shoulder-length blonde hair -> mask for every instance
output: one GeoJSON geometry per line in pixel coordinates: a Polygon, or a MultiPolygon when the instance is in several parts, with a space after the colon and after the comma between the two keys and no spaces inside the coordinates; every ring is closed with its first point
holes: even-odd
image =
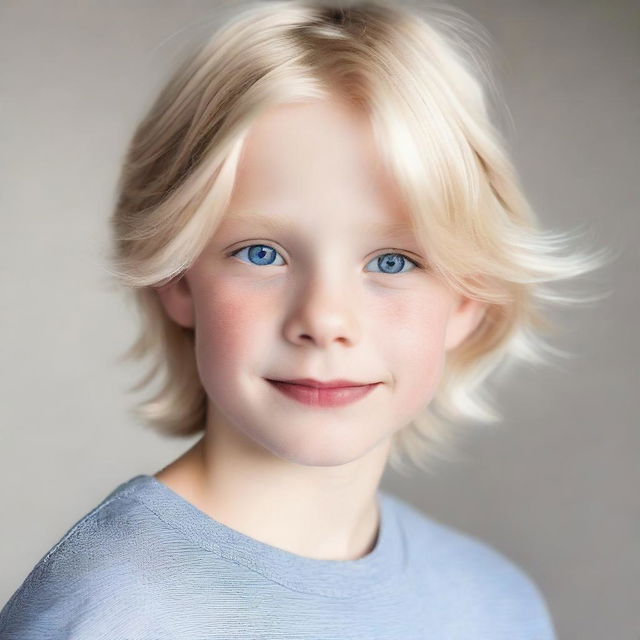
{"type": "Polygon", "coordinates": [[[250,3],[204,42],[173,75],[135,131],[119,178],[117,202],[112,216],[113,246],[109,257],[111,274],[132,294],[141,315],[140,333],[123,358],[152,360],[149,371],[133,389],[137,391],[164,374],[159,390],[133,410],[146,424],[169,436],[188,436],[202,431],[206,425],[207,397],[196,371],[193,330],[176,325],[165,313],[153,288],[181,275],[193,263],[216,228],[229,201],[239,156],[248,130],[264,110],[281,103],[322,99],[338,94],[367,110],[381,155],[405,197],[417,237],[430,258],[430,266],[456,291],[489,304],[483,320],[469,338],[448,354],[439,389],[425,412],[394,435],[388,463],[401,474],[407,472],[406,461],[428,471],[429,456],[450,457],[454,452],[454,427],[468,420],[490,423],[501,420],[485,392],[488,375],[517,361],[548,363],[547,354],[558,353],[539,335],[552,327],[541,305],[581,301],[553,291],[548,284],[584,273],[603,263],[604,252],[567,252],[572,236],[542,231],[520,188],[498,132],[491,124],[484,81],[491,78],[469,45],[475,33],[466,14],[404,7],[379,0],[336,3],[307,0],[271,0],[250,3]]]}

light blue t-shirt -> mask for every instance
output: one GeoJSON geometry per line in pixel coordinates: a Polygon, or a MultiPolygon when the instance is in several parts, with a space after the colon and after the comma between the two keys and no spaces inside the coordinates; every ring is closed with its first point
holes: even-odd
{"type": "Polygon", "coordinates": [[[510,560],[485,543],[430,518],[398,497],[378,490],[381,523],[373,551],[358,559],[348,561],[311,559],[268,545],[213,519],[151,475],[139,475],[122,484],[80,520],[42,557],[0,613],[0,640],[231,640],[236,639],[355,640],[555,640],[554,630],[543,596],[530,578],[510,560]]]}

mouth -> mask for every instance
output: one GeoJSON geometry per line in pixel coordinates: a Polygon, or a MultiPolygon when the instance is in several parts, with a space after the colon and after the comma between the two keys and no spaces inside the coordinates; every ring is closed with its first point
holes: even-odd
{"type": "Polygon", "coordinates": [[[301,378],[297,379],[282,380],[270,379],[266,379],[272,382],[277,382],[289,384],[294,384],[316,388],[341,388],[365,386],[372,384],[376,384],[379,382],[358,382],[345,379],[336,379],[325,381],[321,381],[310,378],[301,378]]]}
{"type": "Polygon", "coordinates": [[[303,404],[318,407],[338,407],[348,405],[362,399],[382,383],[378,382],[372,383],[361,383],[343,380],[335,380],[322,383],[318,381],[305,379],[304,383],[299,380],[280,380],[266,379],[272,386],[285,396],[303,404]]]}

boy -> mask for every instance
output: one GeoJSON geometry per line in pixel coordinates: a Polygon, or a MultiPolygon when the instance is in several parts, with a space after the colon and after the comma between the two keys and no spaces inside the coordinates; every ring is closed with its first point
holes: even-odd
{"type": "Polygon", "coordinates": [[[143,403],[139,415],[163,433],[179,436],[203,433],[193,448],[154,475],[139,475],[120,485],[78,523],[42,558],[0,614],[1,639],[75,638],[335,638],[547,640],[556,637],[542,594],[523,571],[488,545],[431,519],[378,487],[387,462],[401,470],[403,456],[418,463],[447,445],[451,427],[427,410],[436,400],[445,417],[486,419],[491,413],[476,391],[482,379],[504,359],[539,347],[529,328],[540,325],[536,299],[545,297],[543,283],[576,274],[580,256],[549,256],[488,123],[479,85],[441,33],[409,11],[378,3],[360,3],[348,9],[305,2],[272,2],[253,5],[208,41],[167,85],[134,136],[123,170],[114,217],[114,273],[132,289],[144,315],[143,331],[129,354],[155,356],[154,373],[165,369],[165,382],[155,397],[143,403]]]}

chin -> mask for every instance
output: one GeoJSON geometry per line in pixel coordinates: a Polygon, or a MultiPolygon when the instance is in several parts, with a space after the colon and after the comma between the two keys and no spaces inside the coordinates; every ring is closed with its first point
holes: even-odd
{"type": "Polygon", "coordinates": [[[313,436],[299,434],[296,436],[289,433],[287,438],[276,442],[272,439],[267,443],[261,443],[275,455],[280,458],[299,465],[319,467],[331,467],[340,466],[354,462],[366,456],[379,446],[381,442],[368,438],[349,438],[342,434],[329,434],[325,429],[324,433],[318,433],[313,436]]]}

